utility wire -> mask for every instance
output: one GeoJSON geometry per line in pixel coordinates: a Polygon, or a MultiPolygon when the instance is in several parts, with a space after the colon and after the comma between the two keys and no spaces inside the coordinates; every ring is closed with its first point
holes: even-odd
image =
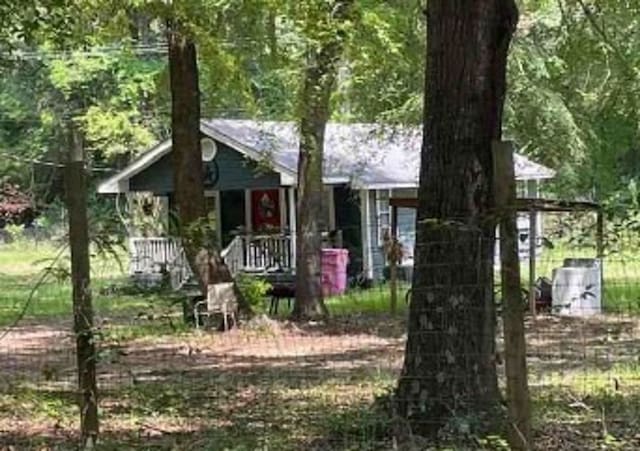
{"type": "MultiPolygon", "coordinates": [[[[32,159],[20,157],[12,154],[6,151],[0,150],[0,155],[21,163],[29,163],[58,168],[64,168],[66,165],[59,163],[50,161],[46,161],[33,158],[32,159]]],[[[88,167],[87,169],[93,172],[115,172],[116,170],[111,168],[101,167],[88,167]]]]}
{"type": "MultiPolygon", "coordinates": [[[[84,57],[97,57],[110,56],[131,53],[138,55],[166,55],[168,52],[168,45],[164,43],[156,43],[145,45],[133,45],[103,46],[85,50],[80,49],[76,50],[72,49],[60,50],[24,50],[0,51],[0,58],[19,60],[43,60],[59,58],[84,57]]],[[[265,43],[260,40],[246,38],[248,39],[235,39],[232,41],[220,41],[216,42],[216,46],[224,48],[234,48],[243,45],[252,44],[259,45],[265,43]]]]}

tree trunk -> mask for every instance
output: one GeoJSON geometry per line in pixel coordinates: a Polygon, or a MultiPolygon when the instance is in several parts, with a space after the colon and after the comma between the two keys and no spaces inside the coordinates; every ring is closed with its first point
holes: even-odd
{"type": "Polygon", "coordinates": [[[492,141],[500,139],[503,107],[506,85],[506,64],[509,45],[517,23],[517,9],[513,0],[429,0],[427,8],[427,64],[425,92],[425,122],[417,222],[417,240],[413,289],[404,366],[396,393],[398,413],[408,419],[415,434],[434,435],[446,425],[462,424],[483,429],[496,413],[499,402],[495,361],[495,309],[493,297],[493,263],[496,220],[489,214],[493,208],[492,141]]]}
{"type": "Polygon", "coordinates": [[[337,73],[337,66],[343,51],[343,32],[340,28],[350,12],[352,0],[338,0],[330,5],[332,11],[327,30],[326,40],[308,52],[303,90],[300,101],[301,114],[300,125],[300,140],[297,187],[298,191],[297,205],[296,256],[296,298],[291,318],[301,320],[321,316],[326,316],[328,312],[323,302],[321,257],[322,241],[320,225],[322,221],[323,207],[323,152],[326,124],[330,115],[330,99],[337,73]]]}
{"type": "Polygon", "coordinates": [[[69,236],[71,255],[71,267],[74,331],[76,339],[80,415],[81,421],[81,449],[89,449],[94,447],[97,439],[99,427],[97,406],[96,357],[95,340],[93,334],[93,313],[90,280],[89,238],[87,212],[87,191],[84,152],[81,140],[71,123],[68,132],[69,154],[65,173],[66,198],[69,221],[69,236]]]}
{"type": "MultiPolygon", "coordinates": [[[[174,23],[170,23],[168,28],[170,85],[172,98],[172,146],[174,187],[179,231],[188,261],[198,281],[202,294],[206,296],[208,284],[228,282],[233,280],[214,243],[210,242],[208,235],[204,229],[206,219],[202,154],[200,143],[200,97],[196,47],[194,42],[174,23]]],[[[245,314],[251,315],[251,308],[236,289],[239,299],[240,310],[245,314]]]]}

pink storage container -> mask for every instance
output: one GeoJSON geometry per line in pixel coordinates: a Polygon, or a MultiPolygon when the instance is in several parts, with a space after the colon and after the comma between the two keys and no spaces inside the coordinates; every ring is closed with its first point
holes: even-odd
{"type": "Polygon", "coordinates": [[[349,261],[348,253],[347,249],[328,248],[322,250],[322,283],[324,296],[330,296],[343,294],[346,290],[347,284],[347,265],[349,261]]]}

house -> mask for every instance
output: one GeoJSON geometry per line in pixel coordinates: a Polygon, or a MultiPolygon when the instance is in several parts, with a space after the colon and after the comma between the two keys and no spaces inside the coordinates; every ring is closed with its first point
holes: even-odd
{"type": "MultiPolygon", "coordinates": [[[[298,132],[294,123],[217,119],[201,122],[203,157],[203,167],[208,208],[215,218],[216,236],[227,262],[235,270],[259,270],[276,264],[290,268],[294,266],[296,218],[295,210],[298,150],[298,132]]],[[[329,123],[326,128],[324,167],[324,229],[350,252],[349,276],[370,279],[380,279],[384,269],[383,243],[385,231],[390,230],[392,218],[391,200],[395,198],[415,198],[417,193],[422,135],[420,128],[384,126],[373,124],[347,124],[329,123]]],[[[165,200],[170,210],[173,202],[173,184],[171,154],[171,140],[167,140],[157,145],[119,172],[99,185],[98,193],[118,195],[139,192],[149,192],[165,200]]],[[[144,256],[156,268],[179,258],[179,246],[169,237],[140,238],[131,236],[132,272],[154,271],[149,264],[140,261],[144,256]],[[155,247],[150,258],[148,250],[155,247]]],[[[532,197],[537,195],[540,181],[554,177],[553,171],[520,155],[515,155],[515,172],[520,192],[532,197]]],[[[406,259],[412,259],[415,237],[415,208],[398,208],[393,215],[398,237],[404,246],[406,259]]]]}

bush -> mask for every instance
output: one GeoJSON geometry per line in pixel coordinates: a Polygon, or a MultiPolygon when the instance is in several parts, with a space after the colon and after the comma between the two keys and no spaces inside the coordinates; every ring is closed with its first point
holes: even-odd
{"type": "Polygon", "coordinates": [[[239,274],[236,279],[237,285],[242,295],[251,306],[256,306],[261,304],[272,286],[271,284],[263,279],[253,276],[239,274]]]}
{"type": "Polygon", "coordinates": [[[35,209],[32,201],[29,195],[23,191],[16,185],[6,183],[0,186],[0,228],[2,228],[7,224],[29,224],[35,217],[35,209]]]}

